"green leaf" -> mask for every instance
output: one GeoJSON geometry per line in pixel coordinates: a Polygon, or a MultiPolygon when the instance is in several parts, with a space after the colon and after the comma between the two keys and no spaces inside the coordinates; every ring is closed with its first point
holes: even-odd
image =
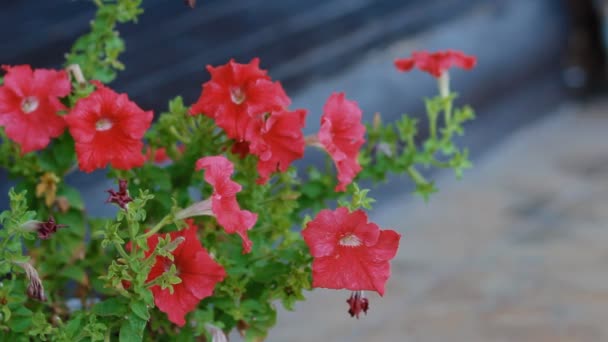
{"type": "Polygon", "coordinates": [[[65,332],[68,336],[69,337],[76,337],[81,327],[82,319],[81,317],[76,317],[78,318],[74,318],[69,321],[68,322],[65,327],[65,332]]]}
{"type": "Polygon", "coordinates": [[[74,280],[81,284],[84,283],[85,279],[86,279],[86,275],[85,271],[81,268],[74,265],[72,265],[67,267],[63,270],[60,273],[61,276],[74,280]]]}
{"type": "Polygon", "coordinates": [[[92,312],[100,316],[124,316],[127,311],[126,300],[120,297],[115,298],[110,298],[96,304],[92,307],[92,312]]]}
{"type": "Polygon", "coordinates": [[[145,303],[143,302],[132,302],[131,304],[131,308],[132,312],[136,314],[136,315],[147,322],[150,318],[149,309],[145,303]]]}
{"type": "Polygon", "coordinates": [[[135,314],[130,314],[123,322],[120,329],[119,340],[121,342],[137,342],[143,340],[143,334],[147,321],[142,319],[135,314]]]}

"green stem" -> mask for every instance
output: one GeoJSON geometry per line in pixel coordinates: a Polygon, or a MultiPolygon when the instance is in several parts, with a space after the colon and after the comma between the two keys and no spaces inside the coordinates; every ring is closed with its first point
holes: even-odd
{"type": "MultiPolygon", "coordinates": [[[[121,256],[127,260],[130,260],[131,257],[127,253],[120,243],[119,243],[115,241],[113,243],[115,247],[121,256]]],[[[133,251],[136,248],[132,248],[133,251]]]]}
{"type": "Polygon", "coordinates": [[[429,113],[429,123],[430,135],[432,140],[435,140],[437,135],[437,117],[438,117],[437,113],[429,113]]]}
{"type": "Polygon", "coordinates": [[[173,219],[174,218],[172,213],[171,213],[167,215],[160,221],[160,222],[149,231],[144,234],[143,237],[147,238],[153,235],[166,225],[170,223],[173,219]]]}
{"type": "Polygon", "coordinates": [[[414,166],[410,166],[406,171],[411,178],[413,179],[416,184],[427,184],[428,182],[416,169],[414,166]]]}
{"type": "Polygon", "coordinates": [[[162,276],[158,276],[153,280],[149,282],[144,284],[145,288],[149,289],[150,288],[157,285],[160,285],[162,276]]]}

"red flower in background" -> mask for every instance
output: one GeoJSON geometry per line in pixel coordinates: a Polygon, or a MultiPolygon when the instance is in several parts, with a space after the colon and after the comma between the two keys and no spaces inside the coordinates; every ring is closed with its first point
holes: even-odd
{"type": "Polygon", "coordinates": [[[359,150],[365,141],[364,137],[365,133],[365,126],[361,123],[362,117],[362,112],[357,103],[346,99],[344,93],[334,93],[330,97],[324,107],[321,119],[321,127],[317,137],[319,141],[330,155],[334,161],[338,172],[338,184],[335,189],[337,191],[345,191],[347,185],[351,183],[357,174],[362,170],[357,160],[359,150]]]}
{"type": "Polygon", "coordinates": [[[79,100],[66,118],[70,132],[74,139],[77,156],[80,169],[86,172],[91,172],[96,169],[105,167],[109,164],[116,169],[126,170],[143,165],[146,159],[142,152],[143,144],[141,140],[151,123],[153,116],[152,111],[144,111],[128,98],[127,94],[119,94],[95,81],[97,89],[87,97],[79,100]]]}
{"type": "Polygon", "coordinates": [[[67,96],[71,90],[71,85],[67,74],[64,70],[59,71],[44,69],[38,69],[32,70],[29,65],[21,65],[12,67],[8,66],[1,67],[7,72],[4,79],[4,85],[0,86],[0,126],[5,127],[6,133],[9,138],[19,144],[23,154],[45,148],[49,143],[51,138],[57,137],[63,133],[66,126],[65,119],[57,113],[66,108],[58,99],[67,96]]]}
{"type": "MultiPolygon", "coordinates": [[[[196,228],[190,220],[189,227],[180,231],[170,233],[171,241],[182,236],[185,240],[172,252],[174,259],[173,261],[165,257],[157,256],[156,261],[147,278],[147,282],[152,281],[169,269],[173,264],[176,266],[181,283],[173,285],[173,293],[157,285],[150,288],[156,305],[161,311],[166,313],[170,321],[180,326],[185,325],[185,315],[196,308],[201,300],[212,295],[215,285],[226,277],[225,269],[212,259],[197,237],[196,228]]],[[[148,249],[145,253],[146,257],[152,254],[158,243],[161,234],[156,234],[148,238],[148,249]]]]}
{"type": "Polygon", "coordinates": [[[314,258],[312,265],[313,277],[313,287],[336,289],[346,289],[355,291],[364,290],[373,290],[383,295],[386,282],[390,275],[390,266],[389,262],[396,254],[400,238],[399,234],[392,230],[381,230],[376,224],[368,222],[367,214],[360,210],[349,212],[347,208],[339,208],[334,211],[325,209],[319,212],[315,219],[308,223],[302,234],[311,254],[314,258]]]}
{"type": "Polygon", "coordinates": [[[222,156],[213,156],[199,159],[196,163],[196,170],[205,170],[204,178],[213,188],[213,193],[211,199],[211,209],[219,224],[224,228],[226,232],[232,234],[236,233],[243,239],[243,253],[249,253],[253,244],[247,235],[247,231],[255,225],[258,215],[246,210],[241,210],[236,198],[236,194],[241,191],[242,187],[230,178],[234,171],[233,165],[229,160],[222,156]]]}
{"type": "MultiPolygon", "coordinates": [[[[156,163],[161,164],[171,160],[171,159],[167,153],[167,149],[165,147],[161,147],[153,149],[146,145],[144,151],[147,161],[156,163]]],[[[185,147],[186,146],[182,145],[177,146],[177,150],[181,153],[185,152],[185,147]]]]}
{"type": "Polygon", "coordinates": [[[279,82],[272,82],[266,71],[259,68],[259,59],[255,58],[249,64],[240,64],[232,60],[227,64],[217,67],[208,66],[207,68],[211,75],[211,80],[205,83],[198,101],[190,109],[191,115],[203,114],[214,119],[217,125],[223,129],[229,137],[238,141],[248,140],[247,133],[252,120],[267,113],[289,107],[290,101],[279,82]]]}
{"type": "Polygon", "coordinates": [[[256,121],[253,126],[255,133],[251,134],[254,137],[249,147],[250,152],[258,157],[257,169],[260,177],[257,183],[265,183],[273,172],[277,171],[285,172],[293,161],[303,157],[305,148],[305,142],[302,130],[305,124],[306,110],[301,109],[291,112],[285,110],[274,112],[265,120],[261,119],[256,121]]]}
{"type": "Polygon", "coordinates": [[[473,56],[469,56],[460,51],[449,50],[431,53],[425,51],[417,52],[413,52],[411,58],[395,59],[395,65],[399,71],[405,72],[409,71],[413,68],[416,67],[421,70],[429,73],[435,77],[438,78],[447,70],[455,66],[467,70],[472,69],[476,64],[476,58],[473,56]]]}

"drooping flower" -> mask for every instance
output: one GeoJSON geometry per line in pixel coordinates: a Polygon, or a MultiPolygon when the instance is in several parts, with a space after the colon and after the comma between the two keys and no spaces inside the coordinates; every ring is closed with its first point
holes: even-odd
{"type": "MultiPolygon", "coordinates": [[[[236,233],[243,239],[243,253],[248,253],[251,251],[252,243],[246,232],[253,227],[257,220],[257,214],[241,209],[237,201],[236,194],[241,191],[242,187],[230,178],[234,171],[233,165],[229,160],[222,156],[212,156],[199,159],[196,163],[196,170],[205,170],[204,178],[213,188],[213,193],[211,197],[211,210],[217,221],[224,229],[228,233],[232,234],[236,233]]],[[[209,207],[208,200],[199,203],[206,204],[201,207],[209,207]]]]}
{"type": "MultiPolygon", "coordinates": [[[[166,313],[170,321],[180,326],[185,325],[185,315],[196,308],[201,300],[212,295],[216,284],[226,278],[226,273],[223,267],[212,259],[207,251],[201,244],[196,233],[196,227],[190,222],[189,227],[180,231],[170,233],[171,242],[180,237],[184,239],[172,252],[173,260],[162,256],[157,256],[156,261],[147,278],[147,282],[151,282],[175,265],[181,282],[173,285],[173,294],[168,288],[163,289],[158,285],[152,286],[150,289],[154,297],[155,304],[161,311],[166,313]]],[[[156,234],[148,238],[148,249],[145,254],[147,258],[153,252],[157,245],[161,234],[156,234]]]]}
{"type": "Polygon", "coordinates": [[[91,172],[96,169],[105,167],[109,164],[116,169],[126,170],[143,165],[146,159],[142,152],[143,144],[141,140],[151,123],[153,116],[153,111],[144,111],[128,98],[127,94],[119,94],[95,81],[97,89],[87,97],[79,100],[66,118],[71,134],[75,141],[75,147],[80,169],[86,172],[91,172]]]}
{"type": "Polygon", "coordinates": [[[114,189],[109,189],[105,191],[109,193],[109,196],[105,203],[112,203],[116,204],[121,208],[126,210],[126,205],[133,200],[128,193],[127,187],[128,183],[126,179],[119,179],[119,190],[115,191],[114,189]]]}
{"type": "Polygon", "coordinates": [[[347,208],[342,207],[332,211],[327,209],[320,211],[314,220],[310,221],[302,232],[305,241],[314,259],[312,265],[313,287],[336,289],[346,289],[354,291],[368,290],[377,291],[380,295],[384,294],[385,284],[390,275],[390,261],[396,254],[400,238],[399,234],[392,230],[381,230],[376,224],[368,222],[367,214],[361,210],[349,212],[347,208]]]}
{"type": "Polygon", "coordinates": [[[363,291],[354,291],[346,302],[349,304],[349,308],[348,313],[353,317],[359,318],[361,312],[367,314],[369,307],[369,302],[367,298],[365,298],[363,291]]]}
{"type": "Polygon", "coordinates": [[[438,79],[446,71],[452,67],[458,67],[467,70],[472,69],[476,64],[476,58],[473,56],[466,55],[461,51],[449,50],[430,53],[426,51],[414,52],[412,53],[412,57],[409,58],[395,59],[395,65],[397,69],[403,72],[409,71],[415,67],[430,74],[438,79]]]}
{"type": "Polygon", "coordinates": [[[22,225],[23,229],[28,231],[37,232],[38,238],[45,240],[50,238],[54,233],[56,233],[59,228],[64,228],[69,226],[62,224],[57,224],[53,216],[50,216],[47,221],[37,221],[33,220],[27,222],[22,225]]]}
{"type": "Polygon", "coordinates": [[[223,129],[229,137],[238,141],[245,140],[250,140],[247,134],[251,120],[270,112],[289,107],[290,101],[279,82],[272,82],[266,71],[259,68],[259,58],[254,58],[249,64],[240,64],[232,60],[227,64],[217,67],[208,66],[207,68],[211,75],[211,80],[204,84],[200,97],[190,110],[191,115],[203,114],[214,119],[217,125],[223,129]]]}
{"type": "Polygon", "coordinates": [[[47,300],[47,298],[44,291],[44,287],[41,279],[37,271],[30,263],[26,262],[15,262],[16,265],[20,267],[25,271],[28,281],[28,285],[26,291],[27,297],[43,302],[47,300]]]}
{"type": "Polygon", "coordinates": [[[332,158],[336,166],[338,174],[338,184],[335,189],[337,191],[345,191],[347,184],[348,186],[362,169],[357,159],[361,147],[365,141],[365,126],[361,123],[362,119],[362,112],[356,102],[346,99],[344,93],[334,93],[329,98],[324,107],[321,119],[321,127],[318,135],[318,139],[320,143],[332,158]]]}
{"type": "Polygon", "coordinates": [[[29,65],[21,65],[12,67],[8,66],[1,67],[7,72],[4,79],[4,85],[0,86],[0,126],[5,127],[6,133],[9,138],[19,144],[23,154],[45,148],[49,143],[51,138],[59,137],[64,131],[66,126],[64,118],[57,113],[67,108],[58,99],[68,95],[72,88],[67,74],[64,70],[59,71],[46,69],[38,69],[32,70],[29,65]]]}
{"type": "Polygon", "coordinates": [[[252,126],[254,131],[252,140],[249,147],[250,153],[258,156],[258,161],[257,168],[259,176],[258,183],[265,183],[273,172],[278,171],[285,172],[293,161],[302,158],[305,148],[305,142],[302,130],[305,124],[306,110],[300,109],[292,112],[285,110],[274,112],[265,119],[257,120],[252,126]]]}

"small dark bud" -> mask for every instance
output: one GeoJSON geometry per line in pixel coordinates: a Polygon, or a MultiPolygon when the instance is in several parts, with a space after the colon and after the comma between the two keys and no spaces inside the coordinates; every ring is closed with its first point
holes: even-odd
{"type": "Polygon", "coordinates": [[[109,194],[109,196],[105,203],[113,203],[117,204],[121,208],[126,210],[126,205],[133,200],[129,195],[127,189],[127,181],[123,179],[119,179],[119,187],[118,191],[111,189],[106,190],[109,194]]]}

